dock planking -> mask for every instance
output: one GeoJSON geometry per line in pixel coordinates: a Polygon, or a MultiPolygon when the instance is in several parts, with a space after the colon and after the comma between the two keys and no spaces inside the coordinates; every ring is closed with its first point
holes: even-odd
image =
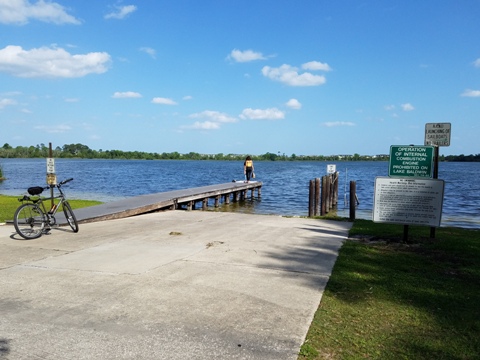
{"type": "Polygon", "coordinates": [[[165,210],[182,209],[191,210],[196,208],[196,203],[201,202],[202,204],[201,208],[205,210],[208,206],[209,199],[214,199],[214,207],[218,207],[221,201],[227,204],[231,201],[237,201],[248,196],[249,190],[253,199],[254,191],[257,190],[257,196],[260,197],[261,193],[262,182],[254,181],[247,183],[240,181],[232,181],[232,182],[172,191],[142,195],[89,207],[74,210],[78,222],[83,223],[122,218],[143,214],[155,211],[165,210]]]}

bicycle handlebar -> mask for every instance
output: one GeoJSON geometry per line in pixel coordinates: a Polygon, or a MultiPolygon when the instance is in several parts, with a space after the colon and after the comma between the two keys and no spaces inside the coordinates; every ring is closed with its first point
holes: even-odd
{"type": "Polygon", "coordinates": [[[59,183],[58,186],[64,185],[65,184],[73,180],[73,178],[69,178],[69,179],[64,180],[59,183]]]}

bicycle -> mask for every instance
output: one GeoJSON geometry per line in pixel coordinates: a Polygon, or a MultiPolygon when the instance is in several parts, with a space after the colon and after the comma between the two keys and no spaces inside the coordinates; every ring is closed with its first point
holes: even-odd
{"type": "Polygon", "coordinates": [[[17,200],[23,203],[17,209],[14,216],[14,227],[19,235],[26,239],[34,239],[46,234],[55,226],[59,226],[55,217],[61,206],[67,222],[75,234],[79,231],[78,222],[66,197],[61,187],[74,179],[70,178],[55,185],[50,185],[46,187],[37,186],[26,189],[31,196],[25,195],[17,200]],[[57,187],[60,195],[42,198],[40,195],[44,190],[57,187]],[[53,206],[47,212],[44,201],[52,199],[53,206]],[[59,199],[56,204],[54,199],[59,199]]]}

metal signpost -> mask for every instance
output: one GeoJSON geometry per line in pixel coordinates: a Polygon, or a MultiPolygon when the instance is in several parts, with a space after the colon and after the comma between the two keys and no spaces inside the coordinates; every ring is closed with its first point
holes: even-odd
{"type": "MultiPolygon", "coordinates": [[[[52,145],[53,144],[49,143],[49,156],[46,160],[47,170],[46,178],[48,186],[49,185],[56,185],[57,179],[56,180],[55,167],[55,161],[53,157],[52,145]]],[[[53,206],[54,201],[53,198],[54,194],[54,190],[52,186],[50,189],[51,205],[53,206]]]]}
{"type": "Polygon", "coordinates": [[[400,146],[391,146],[388,177],[377,177],[375,180],[373,221],[404,225],[404,241],[408,240],[408,225],[419,225],[430,226],[430,237],[435,239],[435,227],[440,227],[444,193],[444,181],[438,179],[439,146],[450,146],[451,123],[427,123],[425,127],[425,146],[406,145],[400,146]]]}
{"type": "MultiPolygon", "coordinates": [[[[434,173],[433,178],[438,179],[439,150],[439,146],[450,146],[451,132],[451,123],[426,123],[425,128],[425,145],[434,145],[435,153],[434,173]]],[[[435,229],[433,226],[430,230],[430,237],[433,238],[435,237],[435,229]]]]}

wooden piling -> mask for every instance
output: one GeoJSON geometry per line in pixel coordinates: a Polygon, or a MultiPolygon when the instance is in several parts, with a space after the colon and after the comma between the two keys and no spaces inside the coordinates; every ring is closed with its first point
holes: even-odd
{"type": "Polygon", "coordinates": [[[350,219],[351,221],[355,220],[356,214],[356,182],[354,181],[350,181],[350,219]]]}
{"type": "Polygon", "coordinates": [[[310,180],[309,185],[309,200],[308,215],[309,217],[313,217],[314,216],[315,198],[315,182],[314,180],[310,180]]]}
{"type": "Polygon", "coordinates": [[[320,193],[321,187],[321,183],[320,178],[316,178],[315,181],[315,198],[314,202],[315,206],[314,211],[314,215],[317,216],[321,215],[321,208],[320,210],[321,204],[321,191],[320,193]]]}

